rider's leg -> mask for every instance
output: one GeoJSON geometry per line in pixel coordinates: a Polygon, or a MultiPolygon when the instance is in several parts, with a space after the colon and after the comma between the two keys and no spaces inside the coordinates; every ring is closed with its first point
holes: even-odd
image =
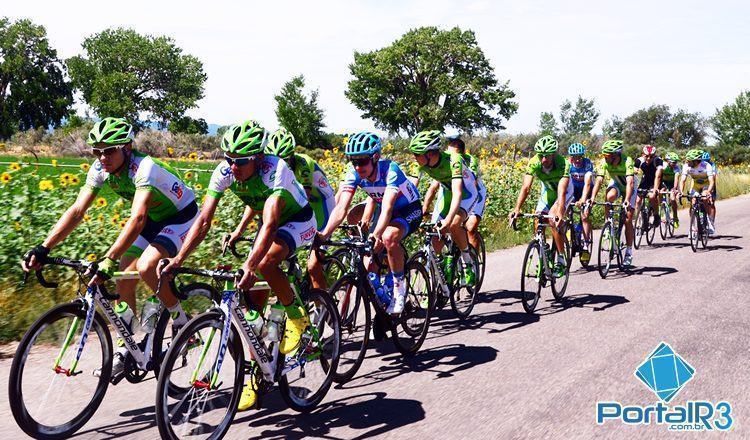
{"type": "Polygon", "coordinates": [[[392,222],[386,228],[382,236],[383,242],[387,252],[387,256],[392,275],[393,283],[393,299],[388,308],[388,313],[399,313],[403,310],[406,293],[406,286],[404,272],[405,253],[403,248],[401,242],[406,235],[406,227],[398,222],[392,222]]]}
{"type": "Polygon", "coordinates": [[[475,249],[479,250],[479,233],[478,229],[481,218],[477,215],[470,215],[467,219],[465,224],[468,234],[468,238],[470,243],[475,249]]]}
{"type": "Polygon", "coordinates": [[[313,287],[326,290],[328,288],[319,254],[317,251],[313,251],[310,255],[309,259],[307,263],[307,268],[311,283],[313,287]]]}
{"type": "Polygon", "coordinates": [[[650,201],[654,218],[655,218],[655,222],[659,220],[660,221],[658,192],[656,193],[651,193],[650,197],[650,201]]]}
{"type": "MultiPolygon", "coordinates": [[[[137,261],[137,269],[141,277],[151,289],[152,291],[156,292],[158,285],[158,265],[160,260],[172,256],[161,244],[155,243],[151,243],[144,251],[137,261]]],[[[188,319],[179,302],[168,283],[163,283],[160,289],[159,297],[163,304],[168,309],[173,320],[173,324],[177,329],[187,323],[188,319]]]]}
{"type": "MultiPolygon", "coordinates": [[[[133,279],[129,280],[116,280],[116,291],[120,297],[117,303],[125,301],[132,310],[136,311],[136,304],[135,293],[137,284],[139,280],[137,279],[133,279]]],[[[119,265],[119,271],[137,271],[136,266],[138,257],[134,255],[126,253],[120,260],[119,265]]]]}
{"type": "Polygon", "coordinates": [[[581,212],[581,218],[584,234],[584,240],[588,243],[592,241],[592,226],[589,214],[590,214],[590,211],[586,209],[581,212]]]}

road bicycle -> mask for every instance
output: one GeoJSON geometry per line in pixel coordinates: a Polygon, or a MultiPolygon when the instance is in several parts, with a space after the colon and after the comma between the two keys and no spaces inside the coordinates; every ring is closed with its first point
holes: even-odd
{"type": "Polygon", "coordinates": [[[674,237],[674,233],[675,227],[674,220],[672,217],[672,209],[670,203],[670,197],[671,191],[660,191],[659,195],[660,197],[659,208],[661,220],[659,227],[660,235],[663,240],[674,237]]]}
{"type": "Polygon", "coordinates": [[[551,247],[546,241],[545,230],[549,225],[545,220],[558,220],[557,216],[540,213],[529,214],[521,213],[514,221],[512,226],[515,230],[515,220],[521,218],[534,219],[536,223],[535,234],[527,246],[524,256],[521,273],[521,300],[524,310],[528,313],[534,313],[539,300],[542,288],[550,287],[556,301],[562,300],[566,291],[569,277],[570,260],[567,256],[571,254],[567,249],[569,245],[563,233],[564,249],[563,254],[566,258],[564,273],[560,278],[555,273],[555,268],[558,252],[554,242],[551,247]]]}
{"type": "Polygon", "coordinates": [[[634,248],[639,249],[643,237],[646,237],[647,244],[652,245],[657,227],[654,224],[652,220],[654,213],[647,195],[653,193],[653,190],[637,189],[637,193],[641,198],[640,209],[635,213],[634,220],[634,229],[635,233],[634,242],[634,248]]]}
{"type": "Polygon", "coordinates": [[[573,204],[570,204],[567,209],[566,223],[565,227],[567,240],[570,244],[570,253],[567,258],[571,262],[574,257],[578,255],[580,264],[584,268],[589,268],[590,260],[592,254],[593,240],[586,241],[582,222],[581,213],[590,208],[590,202],[586,201],[580,209],[573,204]],[[582,258],[585,250],[588,253],[589,259],[582,258]]]}
{"type": "Polygon", "coordinates": [[[709,197],[699,194],[693,194],[691,195],[682,195],[681,198],[690,200],[691,205],[690,212],[690,217],[689,230],[688,234],[692,251],[697,252],[700,247],[706,248],[709,235],[708,232],[708,216],[703,202],[709,197]]]}
{"type": "MultiPolygon", "coordinates": [[[[24,432],[33,438],[62,438],[72,436],[95,414],[110,384],[117,385],[123,378],[132,383],[141,382],[150,370],[158,374],[166,343],[165,333],[171,317],[161,302],[154,316],[155,325],[142,341],[137,342],[135,331],[118,315],[112,302],[119,299],[119,295],[109,293],[105,286],[86,287],[88,275],[96,272],[96,264],[81,260],[48,257],[41,259],[40,264],[72,268],[78,276],[79,284],[77,298],[67,303],[54,306],[35,321],[23,337],[16,350],[10,370],[9,385],[9,401],[14,418],[24,432]],[[112,377],[113,349],[108,322],[127,349],[124,359],[124,373],[112,377]]],[[[190,299],[195,308],[204,307],[216,299],[200,283],[179,287],[173,282],[173,291],[181,302],[190,299]]],[[[117,271],[111,280],[141,279],[137,271],[117,271]]],[[[34,274],[44,288],[56,288],[58,283],[46,281],[41,269],[34,274]]],[[[181,390],[170,383],[167,391],[175,394],[181,390]]],[[[189,348],[174,354],[178,357],[186,356],[189,348]]]]}
{"type": "Polygon", "coordinates": [[[624,231],[624,223],[626,216],[625,209],[622,204],[609,202],[594,202],[598,206],[605,206],[609,208],[600,234],[598,256],[598,271],[601,277],[605,280],[610,270],[614,260],[619,270],[627,270],[623,264],[623,260],[626,244],[622,239],[624,231]]]}
{"type": "MultiPolygon", "coordinates": [[[[295,254],[287,260],[288,264],[287,274],[295,292],[295,301],[302,305],[310,320],[301,337],[299,348],[286,355],[279,351],[280,337],[284,332],[285,319],[278,322],[267,320],[269,326],[276,325],[276,330],[264,337],[265,325],[259,331],[247,321],[235,285],[242,276],[242,271],[231,272],[226,266],[214,270],[179,268],[174,273],[207,277],[222,286],[220,302],[210,310],[191,319],[179,332],[164,359],[157,384],[156,401],[156,418],[161,437],[171,439],[198,437],[216,439],[223,437],[234,419],[246,375],[250,377],[249,384],[257,394],[256,408],[260,408],[263,396],[268,394],[276,383],[283,399],[289,407],[299,412],[309,412],[321,402],[331,386],[338,362],[340,345],[340,320],[334,303],[326,291],[307,287],[302,289],[296,277],[301,270],[295,254]],[[196,340],[201,341],[200,350],[192,350],[187,358],[179,355],[196,340]],[[183,392],[176,396],[169,392],[169,383],[177,384],[183,392]],[[248,348],[251,359],[246,361],[242,341],[248,348]]],[[[246,304],[265,315],[268,305],[246,304]]],[[[268,284],[259,281],[250,291],[267,290],[268,284]]]]}

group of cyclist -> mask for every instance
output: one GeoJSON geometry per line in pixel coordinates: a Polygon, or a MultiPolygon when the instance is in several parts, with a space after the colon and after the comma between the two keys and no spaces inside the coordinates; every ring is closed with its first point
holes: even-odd
{"type": "MultiPolygon", "coordinates": [[[[710,153],[697,149],[690,149],[685,156],[685,161],[682,165],[676,152],[667,153],[664,160],[658,156],[654,145],[645,145],[642,149],[642,155],[635,159],[623,155],[623,142],[619,140],[607,140],[602,146],[603,161],[596,167],[585,157],[586,147],[578,142],[568,146],[568,161],[560,154],[558,142],[551,136],[544,136],[538,140],[534,147],[535,154],[529,161],[520,192],[514,209],[508,217],[512,225],[516,220],[529,194],[534,178],[540,179],[541,191],[535,212],[553,216],[549,220],[557,252],[555,267],[556,276],[562,276],[566,268],[564,244],[559,226],[566,218],[566,208],[573,203],[580,208],[585,241],[581,257],[585,262],[590,259],[589,249],[592,238],[592,227],[590,219],[591,208],[606,178],[607,184],[604,197],[607,202],[613,203],[620,199],[626,209],[625,228],[626,246],[623,262],[625,266],[632,266],[634,234],[633,218],[634,212],[639,212],[642,203],[650,202],[654,214],[653,225],[658,226],[661,221],[658,206],[660,194],[666,192],[669,198],[675,228],[680,226],[677,211],[677,201],[683,195],[688,175],[693,179],[689,195],[702,194],[708,217],[708,235],[715,234],[716,169],[710,160],[710,153]]],[[[610,206],[605,206],[605,213],[609,210],[610,206]]]]}

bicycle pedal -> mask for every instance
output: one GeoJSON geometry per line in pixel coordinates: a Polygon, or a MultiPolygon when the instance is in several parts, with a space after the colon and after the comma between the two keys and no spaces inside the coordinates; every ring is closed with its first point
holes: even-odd
{"type": "Polygon", "coordinates": [[[123,370],[123,372],[119,374],[116,376],[113,375],[110,379],[110,381],[111,385],[115,386],[120,383],[124,378],[125,380],[125,373],[123,370]]]}

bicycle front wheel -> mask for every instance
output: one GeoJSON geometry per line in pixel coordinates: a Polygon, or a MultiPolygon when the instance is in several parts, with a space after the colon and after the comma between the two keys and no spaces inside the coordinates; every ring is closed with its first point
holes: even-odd
{"type": "Polygon", "coordinates": [[[666,240],[669,232],[669,224],[671,223],[670,212],[669,214],[670,209],[666,203],[660,203],[660,214],[661,220],[659,226],[660,235],[662,240],[666,240]]]}
{"type": "Polygon", "coordinates": [[[478,248],[476,249],[479,267],[478,279],[477,288],[477,293],[481,292],[482,287],[485,274],[486,264],[486,252],[485,243],[482,235],[478,233],[478,248]]]}
{"type": "Polygon", "coordinates": [[[615,241],[613,235],[613,227],[611,223],[606,223],[603,228],[600,235],[598,255],[598,271],[602,279],[606,278],[611,267],[611,263],[615,252],[615,241]]]}
{"type": "Polygon", "coordinates": [[[542,255],[543,251],[538,242],[532,241],[528,246],[523,261],[521,277],[521,300],[524,310],[528,313],[533,313],[539,300],[542,284],[542,278],[544,275],[544,261],[542,255]]]}
{"type": "Polygon", "coordinates": [[[688,235],[689,235],[690,245],[693,252],[697,252],[698,248],[698,243],[700,239],[701,230],[700,229],[700,218],[695,212],[691,212],[690,219],[690,227],[688,235]]]}
{"type": "Polygon", "coordinates": [[[640,246],[647,227],[648,220],[647,215],[647,211],[642,207],[641,211],[637,212],[634,219],[634,248],[638,250],[640,246]]]}
{"type": "Polygon", "coordinates": [[[94,414],[100,405],[108,387],[112,365],[112,344],[106,323],[99,314],[95,314],[89,334],[81,334],[87,314],[82,302],[73,302],[56,306],[45,313],[29,328],[18,346],[11,365],[9,381],[9,402],[13,416],[21,429],[30,436],[36,438],[68,438],[81,428],[94,414]],[[75,361],[79,343],[83,337],[85,344],[80,360],[75,361]],[[93,372],[100,368],[99,377],[94,377],[93,372]]]}
{"type": "Polygon", "coordinates": [[[652,221],[653,217],[653,211],[649,208],[647,218],[647,222],[645,226],[645,233],[648,246],[652,244],[655,236],[656,230],[656,226],[654,226],[652,221]]]}
{"type": "Polygon", "coordinates": [[[452,310],[460,320],[464,320],[469,317],[475,304],[478,281],[477,276],[479,269],[476,251],[473,247],[469,245],[470,265],[475,277],[472,284],[468,277],[468,273],[460,258],[454,259],[453,264],[454,264],[453,273],[456,274],[453,278],[453,284],[451,287],[450,302],[452,310]]]}
{"type": "Polygon", "coordinates": [[[404,355],[412,355],[416,353],[424,342],[429,329],[429,325],[435,299],[434,292],[430,287],[429,274],[422,264],[416,261],[409,261],[405,267],[405,280],[407,284],[407,294],[404,309],[398,318],[393,318],[394,326],[392,330],[392,339],[397,349],[404,355]]]}
{"type": "Polygon", "coordinates": [[[226,434],[235,416],[243,385],[244,367],[244,356],[241,342],[236,328],[232,325],[226,347],[222,347],[221,340],[224,318],[220,312],[210,311],[192,318],[180,331],[172,342],[162,363],[157,385],[156,398],[156,419],[161,438],[166,439],[220,439],[226,434]],[[174,389],[185,390],[178,395],[174,395],[174,389]],[[217,372],[217,364],[221,358],[221,367],[217,372]]]}
{"type": "Polygon", "coordinates": [[[342,277],[331,287],[330,294],[337,305],[341,322],[341,343],[339,355],[339,362],[333,380],[337,383],[345,383],[354,377],[360,367],[365,355],[369,341],[370,330],[372,325],[371,312],[369,304],[357,281],[354,274],[342,277]]]}
{"type": "MultiPolygon", "coordinates": [[[[571,262],[571,258],[570,246],[565,236],[563,236],[564,248],[564,253],[566,260],[564,276],[558,278],[555,273],[552,274],[551,279],[551,289],[554,297],[557,301],[561,301],[564,297],[567,287],[569,279],[571,262]]],[[[553,242],[551,257],[550,257],[551,261],[556,262],[557,256],[557,249],[553,242]]]]}

